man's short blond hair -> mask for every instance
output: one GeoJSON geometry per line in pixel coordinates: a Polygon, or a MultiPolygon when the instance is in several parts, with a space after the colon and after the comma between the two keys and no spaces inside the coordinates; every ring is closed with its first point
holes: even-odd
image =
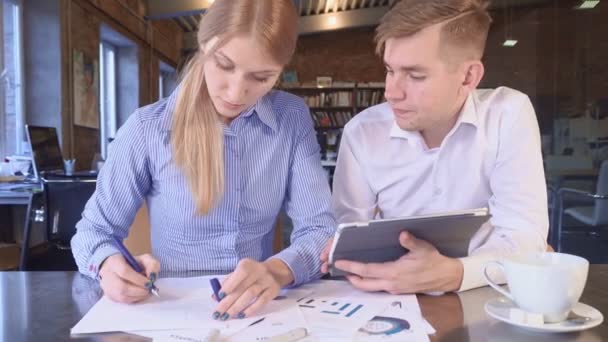
{"type": "Polygon", "coordinates": [[[441,56],[453,60],[455,56],[459,59],[481,59],[483,55],[490,25],[492,20],[488,12],[489,0],[397,0],[388,12],[383,16],[379,25],[376,30],[376,52],[382,56],[387,40],[393,38],[409,37],[428,27],[438,24],[442,25],[440,32],[441,56]]]}

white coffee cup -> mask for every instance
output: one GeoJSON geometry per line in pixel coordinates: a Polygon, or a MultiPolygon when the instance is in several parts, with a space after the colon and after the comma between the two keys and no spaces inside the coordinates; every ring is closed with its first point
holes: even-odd
{"type": "Polygon", "coordinates": [[[516,303],[519,308],[529,313],[542,314],[545,323],[559,322],[565,320],[569,312],[578,301],[584,288],[587,278],[589,263],[586,259],[570,254],[547,252],[536,252],[538,253],[519,254],[500,261],[492,261],[485,264],[483,271],[485,279],[490,286],[516,303]],[[508,292],[491,280],[488,274],[488,267],[495,265],[504,272],[510,292],[508,292]]]}

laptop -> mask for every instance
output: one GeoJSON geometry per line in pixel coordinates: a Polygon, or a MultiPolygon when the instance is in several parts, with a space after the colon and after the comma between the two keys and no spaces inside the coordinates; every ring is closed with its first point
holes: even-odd
{"type": "Polygon", "coordinates": [[[34,173],[36,179],[69,178],[96,178],[98,172],[94,171],[77,171],[69,175],[65,174],[63,158],[56,129],[53,127],[46,127],[30,125],[26,125],[27,140],[32,152],[32,162],[34,173]]]}

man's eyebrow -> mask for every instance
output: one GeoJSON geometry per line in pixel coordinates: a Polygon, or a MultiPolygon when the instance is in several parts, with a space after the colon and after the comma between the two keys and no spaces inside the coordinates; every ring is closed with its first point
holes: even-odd
{"type": "MultiPolygon", "coordinates": [[[[397,68],[399,71],[408,72],[424,72],[428,70],[426,67],[419,65],[415,64],[417,65],[404,66],[400,66],[397,68]]],[[[393,69],[387,64],[389,63],[384,62],[385,67],[389,69],[393,69]]]]}

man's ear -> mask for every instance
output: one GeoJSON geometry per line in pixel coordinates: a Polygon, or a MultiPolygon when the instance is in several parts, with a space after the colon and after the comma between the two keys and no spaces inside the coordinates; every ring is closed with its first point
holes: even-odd
{"type": "Polygon", "coordinates": [[[483,63],[478,60],[469,62],[465,64],[465,73],[463,82],[462,86],[467,93],[475,90],[483,77],[485,70],[483,63]]]}

